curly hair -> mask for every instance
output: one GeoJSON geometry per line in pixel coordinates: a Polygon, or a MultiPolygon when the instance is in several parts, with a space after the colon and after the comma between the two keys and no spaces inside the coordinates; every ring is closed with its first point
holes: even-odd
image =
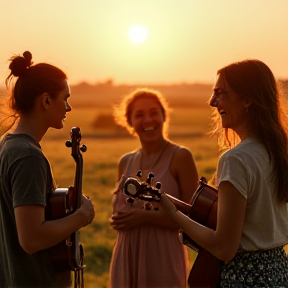
{"type": "Polygon", "coordinates": [[[133,108],[133,104],[137,99],[142,98],[150,98],[155,99],[160,106],[165,121],[163,127],[164,138],[168,136],[168,124],[169,124],[171,108],[169,106],[167,101],[162,94],[158,91],[153,89],[145,88],[138,88],[123,98],[119,105],[113,105],[113,112],[114,118],[117,124],[127,129],[129,133],[135,136],[134,130],[131,124],[131,115],[133,108]]]}

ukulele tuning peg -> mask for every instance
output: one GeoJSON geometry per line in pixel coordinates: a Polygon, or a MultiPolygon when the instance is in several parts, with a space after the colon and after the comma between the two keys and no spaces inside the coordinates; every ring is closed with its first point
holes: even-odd
{"type": "Polygon", "coordinates": [[[145,209],[147,210],[151,210],[151,204],[149,203],[145,203],[144,206],[145,209]]]}
{"type": "Polygon", "coordinates": [[[66,147],[72,147],[72,142],[69,140],[68,139],[65,143],[66,147]]]}
{"type": "Polygon", "coordinates": [[[86,152],[87,151],[87,147],[84,143],[80,148],[80,149],[82,152],[86,152]]]}
{"type": "Polygon", "coordinates": [[[154,178],[154,173],[153,172],[149,172],[148,177],[148,178],[152,178],[150,179],[154,178]]]}
{"type": "Polygon", "coordinates": [[[133,204],[134,203],[134,199],[130,197],[128,198],[127,198],[126,202],[130,204],[133,204]]]}
{"type": "Polygon", "coordinates": [[[156,184],[156,188],[159,190],[161,187],[161,182],[157,182],[156,184]]]}
{"type": "Polygon", "coordinates": [[[150,186],[152,178],[154,178],[154,173],[150,172],[149,173],[147,179],[146,183],[147,182],[150,186]]]}
{"type": "Polygon", "coordinates": [[[142,171],[140,170],[139,169],[136,175],[137,177],[141,178],[142,176],[142,171]]]}

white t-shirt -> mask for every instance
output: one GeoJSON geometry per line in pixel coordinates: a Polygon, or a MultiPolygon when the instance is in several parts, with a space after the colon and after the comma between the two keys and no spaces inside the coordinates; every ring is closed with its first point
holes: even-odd
{"type": "Polygon", "coordinates": [[[247,204],[243,230],[239,248],[249,251],[274,248],[288,243],[288,215],[286,203],[280,203],[274,191],[275,186],[271,178],[272,165],[269,161],[269,157],[264,146],[252,138],[248,138],[232,149],[225,152],[219,160],[216,176],[216,185],[218,186],[223,181],[228,181],[233,184],[236,188],[247,200],[247,204]]]}

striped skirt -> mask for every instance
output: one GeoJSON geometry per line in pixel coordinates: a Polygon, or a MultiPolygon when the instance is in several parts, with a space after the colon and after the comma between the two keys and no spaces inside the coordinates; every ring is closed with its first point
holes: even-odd
{"type": "Polygon", "coordinates": [[[281,288],[288,288],[288,258],[283,247],[278,247],[278,248],[267,250],[250,251],[238,252],[232,260],[224,265],[221,271],[218,288],[254,288],[258,287],[281,288]]]}

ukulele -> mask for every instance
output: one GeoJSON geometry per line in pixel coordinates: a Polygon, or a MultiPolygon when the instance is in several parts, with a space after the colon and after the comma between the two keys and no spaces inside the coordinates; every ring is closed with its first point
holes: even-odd
{"type": "MultiPolygon", "coordinates": [[[[71,140],[66,141],[66,146],[71,148],[71,154],[76,163],[76,168],[74,182],[74,186],[70,186],[69,188],[56,188],[51,195],[48,205],[48,220],[54,220],[59,219],[67,216],[73,213],[81,206],[82,190],[83,159],[81,152],[86,152],[87,148],[84,144],[80,146],[81,136],[80,127],[73,127],[71,130],[71,140]]],[[[70,235],[67,239],[63,241],[51,248],[51,255],[54,268],[59,271],[69,270],[74,271],[74,287],[84,287],[84,253],[82,245],[80,243],[79,230],[70,235]]]]}
{"type": "MultiPolygon", "coordinates": [[[[165,194],[171,202],[173,202],[177,209],[195,221],[202,225],[215,230],[217,222],[217,212],[218,190],[207,184],[206,178],[202,177],[199,181],[199,185],[193,195],[191,204],[186,203],[168,194],[165,194]]],[[[193,265],[189,275],[188,282],[190,288],[197,288],[202,287],[209,288],[213,288],[217,287],[220,272],[223,262],[204,249],[191,239],[185,232],[181,231],[180,236],[183,244],[194,250],[198,253],[197,257],[193,265]]],[[[151,210],[153,206],[150,202],[160,202],[161,194],[159,191],[161,187],[161,183],[157,182],[154,188],[151,184],[154,174],[150,172],[148,175],[146,182],[141,181],[141,170],[139,170],[137,174],[137,178],[128,177],[124,183],[123,188],[124,194],[128,196],[126,202],[132,204],[134,201],[134,197],[144,201],[144,208],[147,210],[151,210]]],[[[158,208],[154,206],[154,210],[158,210],[158,208]]]]}

